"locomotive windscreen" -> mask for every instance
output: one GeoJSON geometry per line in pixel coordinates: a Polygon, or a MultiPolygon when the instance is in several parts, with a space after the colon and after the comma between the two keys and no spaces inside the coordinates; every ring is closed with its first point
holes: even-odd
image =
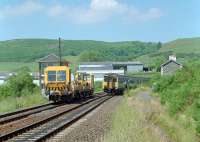
{"type": "Polygon", "coordinates": [[[56,81],[56,71],[48,71],[48,81],[56,81]]]}
{"type": "Polygon", "coordinates": [[[66,81],[66,72],[61,70],[62,71],[56,71],[58,72],[54,71],[48,71],[48,81],[66,81]]]}
{"type": "Polygon", "coordinates": [[[57,81],[66,81],[66,72],[64,71],[57,71],[57,81]]]}

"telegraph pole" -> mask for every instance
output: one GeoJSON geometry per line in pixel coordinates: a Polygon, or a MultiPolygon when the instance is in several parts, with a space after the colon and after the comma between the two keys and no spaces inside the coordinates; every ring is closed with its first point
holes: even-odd
{"type": "Polygon", "coordinates": [[[61,38],[59,36],[59,57],[60,67],[61,65],[61,38]]]}

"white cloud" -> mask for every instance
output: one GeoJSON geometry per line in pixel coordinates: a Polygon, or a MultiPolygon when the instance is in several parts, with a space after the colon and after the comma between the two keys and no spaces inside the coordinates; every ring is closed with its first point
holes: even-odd
{"type": "Polygon", "coordinates": [[[36,12],[42,11],[44,8],[44,6],[38,2],[32,0],[28,0],[23,3],[19,5],[8,5],[0,9],[0,14],[2,18],[10,17],[15,16],[20,16],[29,15],[36,12]]]}
{"type": "Polygon", "coordinates": [[[163,14],[161,10],[157,8],[153,8],[149,9],[147,13],[143,15],[143,20],[147,20],[161,18],[159,17],[163,16],[163,14]]]}
{"type": "Polygon", "coordinates": [[[0,13],[0,18],[2,17],[13,16],[17,16],[30,15],[36,12],[40,12],[43,14],[53,18],[60,18],[80,24],[88,24],[108,21],[108,20],[112,19],[113,16],[117,17],[117,19],[121,21],[124,20],[128,20],[129,22],[146,21],[152,20],[154,19],[158,19],[163,15],[161,10],[157,8],[152,8],[145,10],[147,11],[142,11],[137,8],[133,7],[135,6],[130,6],[117,0],[91,0],[89,5],[87,6],[83,5],[77,6],[72,6],[60,4],[58,2],[54,5],[46,5],[36,0],[35,1],[31,0],[26,0],[25,2],[18,5],[13,6],[11,5],[1,8],[0,13]]]}
{"type": "Polygon", "coordinates": [[[65,13],[67,9],[67,8],[60,5],[56,5],[51,7],[50,7],[47,12],[49,16],[53,16],[54,17],[59,16],[65,13]]]}
{"type": "Polygon", "coordinates": [[[91,0],[90,5],[87,7],[82,6],[76,7],[70,7],[59,5],[53,6],[50,8],[49,15],[57,17],[62,16],[77,23],[84,24],[92,23],[103,22],[107,20],[112,19],[112,16],[116,16],[121,22],[121,20],[125,20],[131,22],[143,21],[147,21],[155,19],[158,19],[163,16],[163,14],[161,10],[157,8],[151,8],[145,11],[142,11],[132,6],[126,5],[128,4],[121,3],[116,0],[91,0]]]}
{"type": "Polygon", "coordinates": [[[120,4],[115,0],[91,0],[90,7],[91,10],[98,11],[110,11],[117,10],[117,8],[118,8],[120,4]]]}

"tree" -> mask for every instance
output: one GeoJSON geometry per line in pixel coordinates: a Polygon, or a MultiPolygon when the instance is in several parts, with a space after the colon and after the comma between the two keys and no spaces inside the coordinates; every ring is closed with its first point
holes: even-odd
{"type": "Polygon", "coordinates": [[[16,75],[12,76],[7,80],[7,84],[9,89],[12,90],[12,91],[14,95],[20,97],[18,96],[24,95],[26,95],[21,93],[25,90],[32,93],[34,89],[36,86],[37,85],[33,84],[33,79],[31,75],[28,73],[30,72],[28,68],[26,67],[24,67],[22,68],[18,71],[16,75]]]}
{"type": "Polygon", "coordinates": [[[159,49],[162,48],[162,43],[159,41],[157,44],[157,48],[159,49]]]}
{"type": "Polygon", "coordinates": [[[165,57],[163,56],[157,56],[159,57],[155,57],[153,60],[152,64],[149,66],[155,69],[156,71],[160,71],[160,67],[165,61],[165,57]]]}
{"type": "Polygon", "coordinates": [[[81,53],[79,57],[80,62],[81,61],[85,61],[89,62],[94,61],[101,61],[101,59],[102,59],[100,54],[96,52],[92,51],[86,51],[82,53],[81,53]]]}

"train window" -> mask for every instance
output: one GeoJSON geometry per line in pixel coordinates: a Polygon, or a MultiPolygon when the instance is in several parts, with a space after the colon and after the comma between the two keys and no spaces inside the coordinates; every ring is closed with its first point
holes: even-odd
{"type": "Polygon", "coordinates": [[[104,81],[107,82],[109,81],[109,77],[108,76],[104,76],[104,81]]]}
{"type": "Polygon", "coordinates": [[[57,81],[66,81],[66,72],[64,71],[57,71],[57,81]]]}
{"type": "Polygon", "coordinates": [[[87,74],[83,77],[85,77],[84,80],[87,81],[90,79],[90,75],[87,74]]]}
{"type": "Polygon", "coordinates": [[[48,81],[56,81],[56,71],[48,71],[48,81]]]}

